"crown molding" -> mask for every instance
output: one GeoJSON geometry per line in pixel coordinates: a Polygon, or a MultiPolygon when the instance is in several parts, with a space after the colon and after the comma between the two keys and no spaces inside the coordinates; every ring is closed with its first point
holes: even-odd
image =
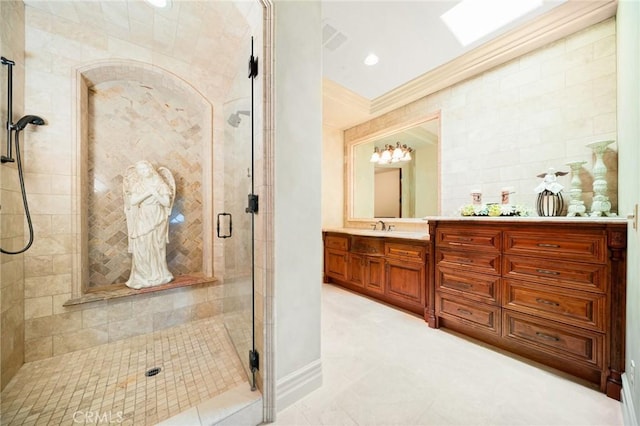
{"type": "Polygon", "coordinates": [[[342,86],[324,77],[322,90],[323,100],[323,125],[340,129],[348,128],[368,119],[370,114],[371,106],[370,100],[357,94],[342,86]]]}
{"type": "Polygon", "coordinates": [[[596,0],[592,1],[576,0],[566,0],[568,1],[527,24],[511,31],[461,56],[426,73],[391,91],[372,100],[370,106],[370,114],[379,115],[458,83],[557,40],[616,15],[617,0],[596,0]]]}
{"type": "Polygon", "coordinates": [[[323,77],[323,94],[324,96],[339,102],[344,103],[361,110],[369,111],[371,107],[371,103],[370,100],[344,87],[333,81],[323,77]]]}

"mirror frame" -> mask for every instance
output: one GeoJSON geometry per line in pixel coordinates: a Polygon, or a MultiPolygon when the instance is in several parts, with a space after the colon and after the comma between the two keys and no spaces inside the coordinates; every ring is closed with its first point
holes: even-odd
{"type": "MultiPolygon", "coordinates": [[[[345,183],[344,192],[345,196],[344,211],[344,223],[347,227],[349,222],[375,222],[376,219],[372,217],[353,217],[354,187],[354,168],[353,164],[354,150],[355,146],[373,141],[408,129],[429,121],[438,119],[437,134],[438,138],[437,155],[437,172],[438,180],[436,185],[438,190],[437,199],[437,204],[438,216],[441,211],[441,157],[442,135],[442,123],[441,110],[430,113],[402,119],[383,128],[352,139],[348,138],[347,133],[349,129],[344,134],[345,183]]],[[[424,218],[390,218],[384,222],[424,223],[424,218]]],[[[378,117],[355,126],[352,129],[379,119],[384,121],[384,117],[378,117]]]]}

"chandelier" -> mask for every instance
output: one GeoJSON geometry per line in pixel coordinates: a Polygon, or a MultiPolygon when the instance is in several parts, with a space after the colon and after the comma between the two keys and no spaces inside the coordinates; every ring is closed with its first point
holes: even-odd
{"type": "Polygon", "coordinates": [[[414,150],[405,144],[401,145],[398,141],[395,146],[386,143],[383,149],[374,146],[374,151],[370,159],[370,162],[380,164],[387,164],[410,161],[412,158],[411,153],[414,150]]]}

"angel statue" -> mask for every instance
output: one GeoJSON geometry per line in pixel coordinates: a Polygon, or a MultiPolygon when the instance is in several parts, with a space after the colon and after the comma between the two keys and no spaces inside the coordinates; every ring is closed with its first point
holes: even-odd
{"type": "Polygon", "coordinates": [[[542,182],[535,188],[535,192],[540,193],[546,190],[551,192],[554,194],[558,194],[564,187],[557,181],[557,177],[566,175],[569,172],[563,172],[557,171],[553,168],[549,168],[547,172],[537,175],[537,177],[544,178],[542,182]]]}
{"type": "Polygon", "coordinates": [[[557,181],[557,177],[566,175],[568,172],[557,171],[553,168],[549,168],[546,173],[540,174],[536,176],[544,179],[534,190],[538,193],[537,204],[537,211],[540,216],[558,216],[563,212],[564,206],[564,199],[561,193],[564,187],[557,181]]]}
{"type": "Polygon", "coordinates": [[[131,273],[126,285],[131,288],[138,289],[165,284],[173,280],[173,276],[169,270],[166,259],[166,245],[168,241],[168,223],[176,192],[175,180],[170,170],[160,166],[156,172],[150,162],[142,160],[127,168],[123,180],[124,210],[126,216],[128,236],[128,250],[132,255],[131,273]]]}

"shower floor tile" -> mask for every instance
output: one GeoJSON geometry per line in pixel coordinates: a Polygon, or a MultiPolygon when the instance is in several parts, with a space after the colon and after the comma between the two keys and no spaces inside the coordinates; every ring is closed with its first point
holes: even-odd
{"type": "Polygon", "coordinates": [[[247,377],[222,321],[222,315],[156,332],[25,364],[0,395],[0,425],[50,425],[116,423],[126,425],[152,425],[175,415],[247,381],[247,377]],[[161,368],[159,373],[149,377],[144,374],[152,368],[161,368]]]}

